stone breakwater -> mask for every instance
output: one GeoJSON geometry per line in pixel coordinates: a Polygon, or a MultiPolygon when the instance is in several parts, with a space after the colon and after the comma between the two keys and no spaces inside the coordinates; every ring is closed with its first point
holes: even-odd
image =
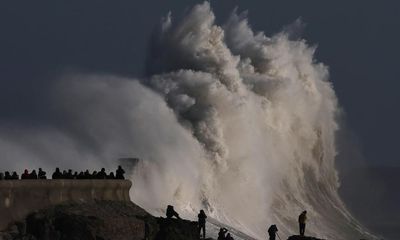
{"type": "Polygon", "coordinates": [[[0,230],[4,229],[11,223],[25,218],[29,213],[63,203],[69,202],[82,203],[92,202],[98,200],[102,200],[130,202],[129,191],[132,185],[131,181],[127,180],[71,180],[62,179],[58,180],[20,180],[0,181],[0,230]]]}

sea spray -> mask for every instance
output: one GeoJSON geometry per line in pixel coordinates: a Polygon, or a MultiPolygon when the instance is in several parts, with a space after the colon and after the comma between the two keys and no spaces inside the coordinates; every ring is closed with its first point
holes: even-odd
{"type": "Polygon", "coordinates": [[[295,233],[297,228],[297,215],[304,209],[308,209],[310,221],[307,232],[322,237],[337,239],[360,236],[358,224],[347,212],[337,193],[338,181],[334,163],[335,157],[335,132],[338,128],[335,119],[338,112],[337,101],[330,82],[327,67],[313,59],[315,48],[308,46],[304,40],[290,40],[288,32],[281,32],[272,37],[265,36],[262,32],[254,33],[248,23],[246,14],[233,13],[224,26],[215,25],[215,17],[208,2],[194,7],[183,20],[175,23],[170,14],[165,18],[159,33],[153,40],[149,69],[150,77],[143,82],[162,95],[182,125],[189,130],[204,149],[205,161],[199,169],[202,205],[194,209],[206,208],[214,218],[234,226],[260,238],[265,238],[265,226],[277,222],[284,234],[295,233]]]}

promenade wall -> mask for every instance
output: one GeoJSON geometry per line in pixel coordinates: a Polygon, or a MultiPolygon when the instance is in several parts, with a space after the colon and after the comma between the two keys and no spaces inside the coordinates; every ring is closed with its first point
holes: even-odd
{"type": "Polygon", "coordinates": [[[58,179],[56,180],[4,180],[0,181],[0,230],[5,229],[9,223],[21,220],[27,216],[31,212],[62,203],[73,202],[80,202],[85,203],[97,200],[126,201],[130,201],[129,191],[133,183],[128,180],[99,180],[95,179],[75,180],[58,179]]]}

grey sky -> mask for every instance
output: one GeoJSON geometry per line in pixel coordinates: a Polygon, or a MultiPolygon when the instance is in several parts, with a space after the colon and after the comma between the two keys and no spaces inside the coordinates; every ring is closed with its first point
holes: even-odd
{"type": "MultiPolygon", "coordinates": [[[[198,1],[180,0],[172,1],[148,0],[144,1],[128,0],[115,1],[95,0],[91,1],[1,1],[0,9],[0,124],[17,123],[28,125],[39,125],[54,124],[56,120],[46,105],[47,84],[62,72],[71,70],[84,72],[109,73],[127,76],[143,76],[148,41],[154,27],[170,9],[176,17],[182,16],[186,9],[198,1]]],[[[322,1],[216,0],[211,2],[217,17],[217,22],[223,23],[235,6],[240,10],[249,10],[250,24],[256,29],[271,35],[300,17],[307,24],[303,36],[309,43],[318,45],[317,59],[330,66],[331,78],[339,101],[345,112],[347,122],[360,143],[364,156],[369,164],[378,165],[400,166],[400,160],[397,153],[400,113],[397,106],[400,101],[399,82],[400,69],[397,65],[400,52],[400,3],[396,1],[322,1]]]]}

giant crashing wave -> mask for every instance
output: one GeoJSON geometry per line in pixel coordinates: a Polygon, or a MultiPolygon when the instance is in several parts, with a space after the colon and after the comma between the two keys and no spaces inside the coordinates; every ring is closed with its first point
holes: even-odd
{"type": "Polygon", "coordinates": [[[114,167],[115,163],[112,159],[125,156],[138,156],[141,160],[130,177],[133,181],[132,200],[156,215],[171,203],[184,215],[194,218],[200,209],[205,209],[209,216],[259,239],[265,238],[267,225],[277,224],[281,235],[297,233],[297,216],[303,210],[308,210],[307,234],[330,239],[355,239],[369,235],[347,211],[337,192],[339,184],[335,164],[335,131],[339,128],[335,120],[338,113],[337,100],[328,77],[327,67],[313,59],[315,48],[307,46],[305,40],[290,40],[290,28],[269,38],[262,32],[255,33],[249,26],[246,15],[234,12],[223,26],[217,26],[209,3],[205,2],[192,8],[181,21],[173,22],[170,14],[163,20],[159,31],[154,35],[147,64],[149,77],[139,80],[107,75],[68,74],[54,81],[47,89],[48,124],[25,125],[21,123],[8,124],[0,126],[0,149],[3,167],[10,169],[45,167],[49,171],[56,166],[63,168],[75,168],[114,167]]]}
{"type": "MultiPolygon", "coordinates": [[[[177,183],[172,200],[181,210],[205,208],[214,218],[234,226],[258,238],[265,238],[267,225],[277,223],[284,234],[296,233],[297,227],[297,215],[306,208],[310,219],[307,230],[309,234],[331,239],[347,239],[360,237],[364,231],[347,211],[337,192],[339,184],[334,162],[335,158],[335,132],[338,127],[335,119],[338,113],[337,100],[328,77],[327,67],[313,59],[315,48],[307,46],[304,40],[290,40],[290,28],[269,38],[262,32],[254,33],[248,23],[246,13],[238,14],[234,12],[223,26],[215,25],[215,17],[208,2],[196,6],[178,23],[173,22],[170,13],[162,22],[160,30],[153,40],[148,70],[152,76],[145,81],[146,85],[161,94],[180,122],[200,144],[204,152],[201,159],[192,159],[188,155],[189,161],[198,161],[193,179],[177,183]]],[[[177,163],[175,175],[187,170],[177,163]]]]}

